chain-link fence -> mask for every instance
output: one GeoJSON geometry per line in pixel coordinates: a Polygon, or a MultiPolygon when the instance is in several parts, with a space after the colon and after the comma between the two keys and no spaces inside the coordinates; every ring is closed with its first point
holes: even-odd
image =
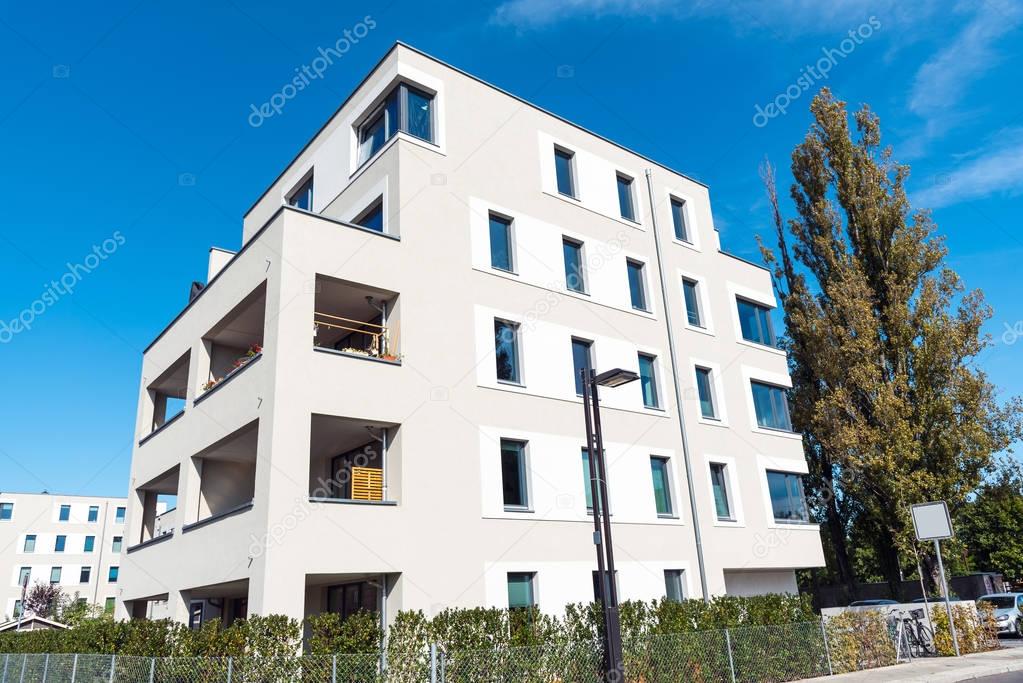
{"type": "MultiPolygon", "coordinates": [[[[600,642],[558,642],[533,646],[444,653],[437,645],[424,652],[389,659],[376,655],[310,655],[287,658],[231,657],[167,657],[161,658],[79,654],[0,654],[0,683],[493,683],[600,683],[603,651],[600,642]]],[[[623,644],[625,683],[777,683],[894,663],[903,658],[885,634],[878,637],[885,642],[876,644],[884,656],[875,652],[865,653],[843,630],[837,631],[819,621],[629,638],[623,644]]]]}

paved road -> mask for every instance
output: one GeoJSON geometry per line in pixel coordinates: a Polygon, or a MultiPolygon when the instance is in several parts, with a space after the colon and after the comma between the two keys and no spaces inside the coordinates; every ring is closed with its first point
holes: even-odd
{"type": "Polygon", "coordinates": [[[1023,672],[1014,672],[987,677],[972,679],[977,683],[1023,683],[1023,672]]]}
{"type": "Polygon", "coordinates": [[[1012,648],[1016,648],[1023,647],[1023,638],[1011,637],[1000,637],[999,639],[1001,647],[1012,648]]]}

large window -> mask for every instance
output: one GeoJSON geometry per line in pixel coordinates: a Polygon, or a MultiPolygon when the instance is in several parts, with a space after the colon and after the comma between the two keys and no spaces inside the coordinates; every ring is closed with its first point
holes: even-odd
{"type": "Polygon", "coordinates": [[[0,504],[0,521],[6,521],[12,519],[13,509],[13,503],[5,502],[0,504]]]}
{"type": "Polygon", "coordinates": [[[705,327],[703,320],[699,299],[698,282],[688,279],[683,279],[683,291],[686,309],[687,320],[688,324],[697,327],[705,327]]]}
{"type": "Polygon", "coordinates": [[[524,510],[529,508],[526,461],[526,443],[522,441],[502,439],[500,443],[501,455],[501,465],[503,489],[503,501],[505,509],[524,510]]]}
{"type": "Polygon", "coordinates": [[[290,206],[308,211],[312,211],[313,203],[313,188],[314,190],[313,176],[311,175],[288,196],[287,202],[290,206]]]}
{"type": "Polygon", "coordinates": [[[496,269],[513,272],[514,268],[511,229],[511,220],[493,214],[489,215],[489,226],[491,261],[491,266],[496,269]]]}
{"type": "Polygon", "coordinates": [[[56,535],[55,541],[54,552],[60,553],[65,551],[66,543],[66,535],[56,535]]]}
{"type": "Polygon", "coordinates": [[[563,252],[566,282],[566,287],[570,290],[583,293],[586,291],[586,286],[584,274],[583,247],[582,243],[568,238],[563,238],[563,252]]]}
{"type": "Polygon", "coordinates": [[[726,465],[722,463],[710,463],[710,473],[717,519],[724,521],[734,521],[734,513],[732,509],[728,486],[726,465]]]}
{"type": "Polygon", "coordinates": [[[660,408],[655,365],[656,367],[656,357],[641,353],[638,356],[640,381],[644,406],[648,408],[660,408]]]}
{"type": "Polygon", "coordinates": [[[588,371],[592,369],[592,342],[586,340],[573,338],[572,343],[573,370],[576,394],[581,397],[584,392],[584,383],[582,377],[584,369],[588,378],[590,373],[588,371]]]}
{"type": "Polygon", "coordinates": [[[671,209],[675,238],[681,241],[690,242],[689,231],[686,219],[686,213],[685,202],[679,199],[671,198],[671,209]]]}
{"type": "Polygon", "coordinates": [[[673,508],[671,495],[668,462],[667,458],[651,456],[650,460],[654,497],[658,516],[669,517],[673,515],[673,508]]]}
{"type": "Polygon", "coordinates": [[[769,346],[776,346],[777,344],[770,317],[770,308],[738,297],[737,303],[740,326],[743,339],[756,343],[769,346]]]}
{"type": "Polygon", "coordinates": [[[27,534],[24,541],[23,551],[26,553],[31,553],[35,551],[36,542],[36,538],[37,538],[35,534],[27,534]]]}
{"type": "Polygon", "coordinates": [[[98,521],[99,510],[99,506],[90,506],[88,510],[88,516],[87,520],[89,523],[98,521]]]}
{"type": "Polygon", "coordinates": [[[376,583],[364,581],[331,586],[327,590],[327,611],[341,615],[342,622],[353,614],[363,610],[374,613],[379,612],[379,588],[376,583]]]}
{"type": "Polygon", "coordinates": [[[696,382],[702,417],[709,419],[719,419],[717,412],[713,387],[711,369],[700,367],[696,367],[695,372],[696,382]]]}
{"type": "Polygon", "coordinates": [[[643,263],[632,259],[627,259],[627,270],[630,293],[631,304],[634,309],[648,311],[645,281],[645,268],[643,263]]]}
{"type": "Polygon", "coordinates": [[[684,574],[684,570],[665,570],[664,573],[666,596],[667,600],[675,602],[682,602],[685,598],[684,581],[683,583],[684,574]]]}
{"type": "Polygon", "coordinates": [[[792,431],[785,388],[752,380],[751,384],[755,411],[758,426],[765,428],[786,431],[792,431]]]}
{"type": "Polygon", "coordinates": [[[377,198],[374,202],[355,218],[352,222],[356,225],[378,232],[384,231],[383,196],[377,198]]]}
{"type": "Polygon", "coordinates": [[[576,194],[574,172],[574,154],[566,150],[559,148],[554,149],[557,186],[558,193],[575,198],[576,194]]]}
{"type": "Polygon", "coordinates": [[[518,344],[518,324],[496,319],[494,325],[495,337],[495,350],[497,377],[499,381],[521,384],[521,374],[518,344]]]}
{"type": "Polygon", "coordinates": [[[59,521],[69,521],[70,517],[71,505],[61,505],[59,511],[59,521]]]}
{"type": "Polygon", "coordinates": [[[368,160],[389,140],[400,131],[429,142],[434,143],[433,96],[403,83],[392,90],[359,128],[359,158],[360,164],[368,160]]]}
{"type": "Polygon", "coordinates": [[[534,586],[535,574],[526,572],[509,572],[507,577],[508,605],[509,609],[513,609],[530,608],[535,606],[535,597],[534,586]]]}
{"type": "Polygon", "coordinates": [[[783,523],[807,523],[809,519],[801,475],[793,473],[774,471],[767,471],[767,479],[774,520],[783,523]]]}
{"type": "Polygon", "coordinates": [[[635,219],[635,214],[633,192],[633,179],[627,176],[621,174],[617,174],[616,179],[618,197],[620,208],[620,213],[623,218],[634,221],[635,219]]]}

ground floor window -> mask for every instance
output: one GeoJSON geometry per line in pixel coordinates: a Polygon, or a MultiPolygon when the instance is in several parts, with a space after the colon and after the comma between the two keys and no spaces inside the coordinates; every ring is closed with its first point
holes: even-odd
{"type": "Polygon", "coordinates": [[[379,586],[375,583],[366,581],[330,586],[327,590],[327,608],[329,612],[337,613],[341,615],[342,620],[346,619],[353,614],[363,610],[375,613],[379,611],[379,586]]]}

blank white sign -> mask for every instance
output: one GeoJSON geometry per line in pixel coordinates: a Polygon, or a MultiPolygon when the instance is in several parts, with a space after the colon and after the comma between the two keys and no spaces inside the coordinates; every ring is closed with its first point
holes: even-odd
{"type": "Polygon", "coordinates": [[[912,516],[917,539],[922,541],[947,539],[953,536],[952,527],[947,505],[944,501],[939,501],[912,505],[912,516]]]}

